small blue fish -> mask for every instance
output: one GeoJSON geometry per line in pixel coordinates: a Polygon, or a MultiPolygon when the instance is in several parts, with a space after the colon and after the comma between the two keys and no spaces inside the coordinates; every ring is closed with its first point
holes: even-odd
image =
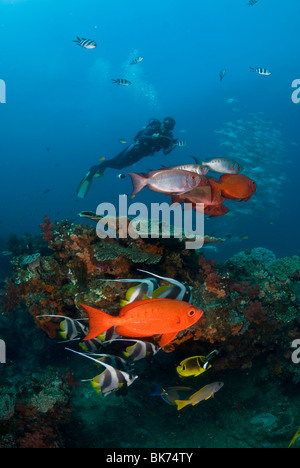
{"type": "Polygon", "coordinates": [[[78,43],[76,44],[84,48],[88,49],[92,49],[96,48],[97,45],[96,42],[90,39],[80,38],[79,39],[78,35],[76,40],[73,40],[73,42],[78,43]]]}

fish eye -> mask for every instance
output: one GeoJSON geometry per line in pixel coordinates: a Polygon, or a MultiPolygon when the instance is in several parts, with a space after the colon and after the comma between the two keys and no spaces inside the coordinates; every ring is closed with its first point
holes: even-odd
{"type": "Polygon", "coordinates": [[[193,317],[195,315],[195,311],[196,310],[192,309],[188,312],[188,317],[193,317]]]}

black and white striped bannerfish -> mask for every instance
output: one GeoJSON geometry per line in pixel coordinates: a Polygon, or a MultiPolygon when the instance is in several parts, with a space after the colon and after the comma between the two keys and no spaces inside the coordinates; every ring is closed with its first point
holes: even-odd
{"type": "Polygon", "coordinates": [[[261,75],[267,76],[271,75],[271,73],[268,69],[259,67],[257,68],[250,67],[250,71],[253,72],[254,72],[261,75]]]}
{"type": "Polygon", "coordinates": [[[143,270],[139,269],[137,270],[151,275],[157,278],[170,282],[173,286],[161,286],[152,293],[152,298],[165,298],[174,299],[187,302],[192,303],[192,292],[191,287],[188,287],[173,278],[163,277],[150,272],[143,270]]]}
{"type": "MultiPolygon", "coordinates": [[[[79,341],[83,339],[88,333],[89,329],[88,323],[84,323],[89,319],[73,319],[69,317],[65,316],[57,315],[52,315],[48,314],[46,315],[36,316],[36,318],[43,318],[48,317],[64,319],[59,324],[60,327],[59,334],[63,339],[63,342],[79,341]]],[[[96,351],[103,346],[103,342],[105,338],[104,336],[102,340],[100,336],[93,339],[82,342],[79,343],[79,346],[85,351],[93,352],[96,351]]],[[[117,337],[120,335],[114,333],[112,328],[107,334],[108,338],[117,337]]]]}
{"type": "Polygon", "coordinates": [[[251,6],[255,5],[258,1],[259,0],[249,0],[248,5],[248,7],[251,6]]]}
{"type": "Polygon", "coordinates": [[[70,341],[79,340],[88,334],[88,326],[85,322],[89,319],[73,319],[69,317],[60,315],[45,314],[45,315],[36,316],[36,318],[45,318],[47,317],[64,319],[59,324],[60,328],[59,335],[65,340],[70,341]]]}
{"type": "Polygon", "coordinates": [[[130,63],[130,65],[134,65],[141,62],[144,58],[145,57],[137,57],[133,59],[130,63]]]}
{"type": "Polygon", "coordinates": [[[129,80],[125,79],[112,79],[112,82],[117,84],[120,85],[124,86],[128,86],[132,84],[129,80]]]}
{"type": "Polygon", "coordinates": [[[64,348],[67,350],[91,360],[105,367],[104,371],[92,379],[82,380],[83,381],[90,381],[92,386],[96,391],[97,393],[101,393],[106,396],[115,391],[125,395],[127,387],[131,385],[139,376],[133,375],[115,368],[101,360],[92,357],[92,356],[82,353],[81,353],[69,348],[64,348]]]}
{"type": "Polygon", "coordinates": [[[142,300],[144,296],[150,297],[151,299],[154,289],[159,287],[157,280],[153,278],[147,278],[145,279],[99,279],[99,281],[103,281],[131,283],[138,283],[137,285],[132,287],[128,289],[126,293],[125,300],[120,300],[120,306],[123,307],[128,304],[132,302],[142,300]]]}
{"type": "Polygon", "coordinates": [[[128,359],[133,361],[137,361],[144,358],[152,358],[161,348],[160,346],[154,343],[149,342],[135,339],[120,338],[112,340],[106,341],[105,340],[104,344],[109,343],[113,343],[117,341],[130,342],[134,342],[134,344],[125,348],[127,349],[121,353],[128,359]]]}
{"type": "Polygon", "coordinates": [[[92,49],[96,48],[97,45],[96,42],[90,39],[80,38],[79,39],[78,35],[76,40],[73,40],[73,42],[78,43],[76,44],[84,48],[88,49],[92,49]]]}

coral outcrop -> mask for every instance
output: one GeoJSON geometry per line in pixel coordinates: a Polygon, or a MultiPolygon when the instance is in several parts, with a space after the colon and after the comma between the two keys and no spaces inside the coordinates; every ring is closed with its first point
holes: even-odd
{"type": "Polygon", "coordinates": [[[139,268],[151,271],[162,276],[175,278],[193,288],[193,303],[203,309],[205,319],[188,330],[181,332],[165,351],[189,347],[190,353],[197,352],[202,348],[208,352],[212,346],[222,349],[217,366],[224,368],[250,367],[257,356],[266,353],[285,363],[287,372],[295,379],[299,379],[296,369],[291,364],[290,342],[299,335],[299,295],[300,265],[298,257],[279,259],[269,250],[262,248],[251,249],[238,253],[223,264],[208,261],[200,251],[185,250],[184,243],[177,240],[140,239],[99,239],[94,227],[61,222],[52,227],[50,221],[45,220],[47,233],[49,225],[54,236],[47,236],[49,252],[46,256],[37,253],[29,258],[21,255],[12,258],[14,274],[7,282],[6,295],[3,300],[5,313],[18,302],[23,304],[36,319],[36,324],[52,338],[56,337],[60,319],[47,317],[42,320],[37,316],[54,314],[76,318],[87,317],[78,303],[86,303],[113,314],[119,314],[119,301],[125,297],[127,286],[123,283],[100,282],[99,279],[132,278],[144,277],[139,268]]]}

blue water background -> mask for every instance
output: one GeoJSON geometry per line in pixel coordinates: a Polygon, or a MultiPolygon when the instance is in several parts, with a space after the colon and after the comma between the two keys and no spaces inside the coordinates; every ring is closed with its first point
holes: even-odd
{"type": "MultiPolygon", "coordinates": [[[[298,34],[299,30],[300,4],[298,0],[262,0],[248,9],[246,0],[169,0],[146,2],[138,0],[121,1],[13,0],[0,2],[0,30],[1,34],[0,77],[6,84],[6,104],[0,104],[1,204],[0,216],[2,247],[8,234],[37,233],[44,214],[50,216],[52,221],[68,219],[79,223],[78,213],[83,210],[95,211],[100,202],[118,203],[119,193],[132,193],[131,179],[118,179],[118,171],[108,169],[103,178],[95,181],[86,199],[82,201],[75,196],[78,183],[90,167],[103,157],[111,158],[124,148],[118,139],[125,138],[129,143],[150,118],[174,117],[176,121],[175,136],[188,142],[187,148],[177,148],[168,156],[161,154],[141,160],[130,170],[138,172],[159,168],[161,164],[178,164],[190,162],[190,155],[207,158],[219,155],[226,156],[226,149],[220,146],[219,130],[225,122],[248,118],[249,113],[258,114],[280,126],[284,148],[283,161],[284,183],[278,186],[271,171],[256,180],[259,190],[245,206],[252,212],[207,220],[205,231],[220,237],[230,234],[237,242],[229,241],[219,248],[219,256],[224,258],[244,248],[260,246],[272,249],[279,257],[299,253],[299,118],[300,106],[292,102],[292,81],[300,78],[298,34]],[[262,186],[270,189],[279,200],[277,210],[270,211],[259,191],[262,186]],[[97,42],[97,49],[86,50],[71,42],[76,36],[90,38],[97,42]],[[250,67],[264,66],[272,71],[271,77],[264,77],[248,72],[250,67]],[[133,82],[129,87],[112,85],[111,78],[127,78],[133,82]],[[144,56],[144,61],[132,68],[127,64],[134,56],[144,56]],[[219,79],[219,71],[225,68],[227,72],[222,84],[219,79]],[[231,105],[226,101],[230,98],[237,99],[236,104],[231,105]],[[254,198],[263,210],[254,209],[254,198]]],[[[144,189],[135,200],[147,203],[169,201],[165,196],[144,189]]],[[[240,203],[235,201],[229,205],[232,213],[240,203]]]]}

